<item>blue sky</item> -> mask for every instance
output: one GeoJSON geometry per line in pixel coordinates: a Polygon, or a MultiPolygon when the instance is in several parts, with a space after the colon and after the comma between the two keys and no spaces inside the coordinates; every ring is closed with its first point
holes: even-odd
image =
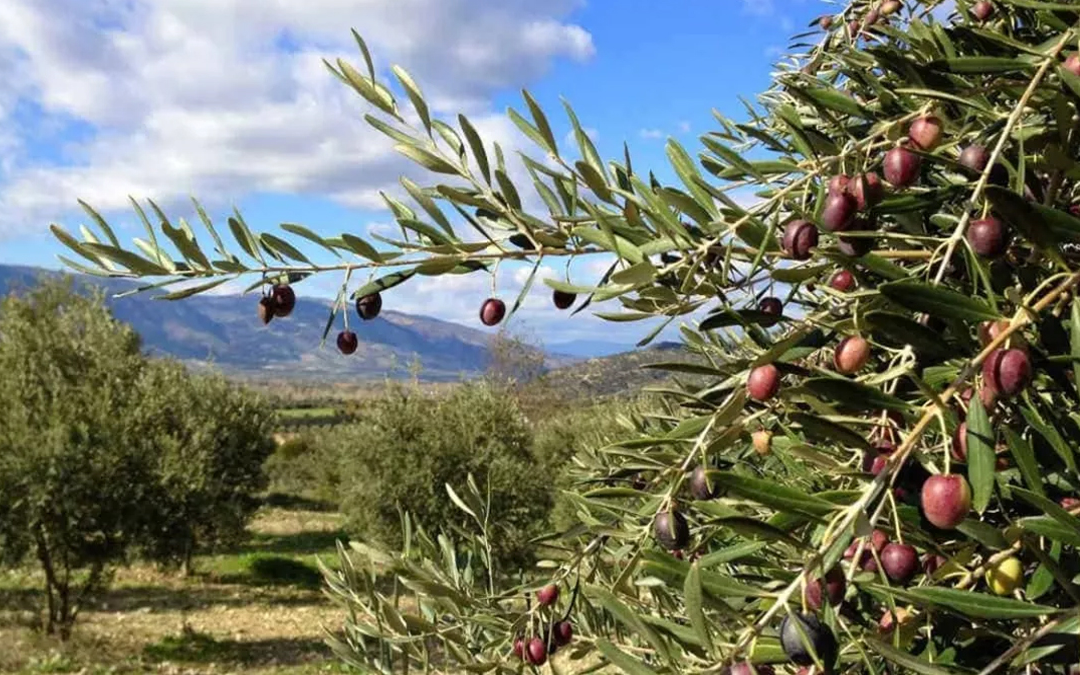
{"type": "MultiPolygon", "coordinates": [[[[279,222],[297,222],[323,233],[386,231],[389,214],[379,207],[378,189],[399,193],[395,180],[403,170],[422,181],[360,118],[366,107],[322,68],[319,58],[342,56],[359,66],[361,62],[348,31],[353,26],[368,38],[379,70],[398,62],[414,75],[441,117],[450,121],[464,110],[486,136],[509,148],[524,146],[503,113],[508,105],[523,109],[518,90],[528,87],[548,113],[561,136],[568,131],[558,97],[568,98],[605,157],[621,157],[622,141],[629,142],[636,170],[652,169],[668,179],[663,140],[670,135],[696,153],[699,135],[716,127],[710,109],[741,118],[738,94],[750,98],[768,85],[770,68],[792,35],[835,6],[816,0],[682,0],[673,2],[546,0],[308,0],[303,3],[270,3],[259,0],[6,0],[0,10],[0,151],[0,262],[57,267],[60,248],[46,232],[50,221],[76,228],[83,219],[74,200],[81,197],[105,212],[124,240],[143,235],[124,205],[127,195],[154,198],[176,216],[192,217],[187,195],[196,194],[220,221],[235,203],[255,228],[275,230],[279,222]]],[[[478,326],[474,312],[489,290],[489,279],[475,276],[447,283],[431,279],[386,293],[385,306],[478,326]]],[[[522,328],[549,343],[580,339],[632,342],[648,330],[640,324],[611,324],[581,315],[571,320],[549,307],[546,287],[538,284],[517,320],[522,328]]],[[[525,274],[508,268],[499,279],[499,294],[512,300],[525,274]]],[[[328,295],[342,280],[330,278],[302,284],[299,294],[328,295]]],[[[594,280],[597,266],[574,266],[574,281],[594,280]]],[[[544,272],[562,275],[562,264],[544,272]]]]}

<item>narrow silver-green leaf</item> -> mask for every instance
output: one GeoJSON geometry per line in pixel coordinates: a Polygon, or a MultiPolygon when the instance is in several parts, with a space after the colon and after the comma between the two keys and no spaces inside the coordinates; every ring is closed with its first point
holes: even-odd
{"type": "Polygon", "coordinates": [[[354,235],[343,233],[341,236],[343,242],[355,253],[374,262],[380,262],[382,258],[378,251],[370,244],[364,240],[354,235]]]}
{"type": "Polygon", "coordinates": [[[868,584],[866,588],[923,606],[932,606],[956,611],[962,616],[989,619],[1016,619],[1031,618],[1049,615],[1059,611],[1056,608],[978,592],[951,588],[927,587],[904,589],[868,584]]]}
{"type": "Polygon", "coordinates": [[[282,223],[281,228],[293,234],[301,237],[324,248],[335,256],[340,258],[340,253],[323,238],[311,230],[298,224],[290,223],[282,223]]]}
{"type": "Polygon", "coordinates": [[[603,587],[592,585],[589,588],[589,597],[594,599],[618,621],[635,634],[646,640],[667,661],[671,662],[671,655],[665,642],[646,624],[638,617],[636,613],[610,591],[603,587]]]}
{"type": "Polygon", "coordinates": [[[108,269],[101,259],[91,251],[87,249],[77,240],[61,227],[55,224],[51,224],[50,229],[54,236],[62,243],[81,257],[93,263],[99,267],[106,270],[108,269]]]}
{"type": "Polygon", "coordinates": [[[95,222],[104,233],[113,247],[120,248],[121,246],[112,229],[101,215],[86,202],[79,198],[78,203],[84,210],[95,222]]]}
{"type": "Polygon", "coordinates": [[[1014,487],[1011,492],[1052,518],[1064,526],[1073,530],[1080,536],[1080,518],[1071,514],[1059,505],[1046,497],[1024,489],[1014,487]]]}
{"type": "Polygon", "coordinates": [[[137,274],[149,276],[163,276],[168,274],[168,270],[157,264],[128,251],[102,244],[87,243],[81,245],[92,252],[117,263],[137,274]]]}
{"type": "Polygon", "coordinates": [[[890,300],[913,311],[927,313],[934,317],[946,319],[950,318],[968,321],[992,320],[1000,318],[987,304],[969,295],[923,282],[910,280],[885,283],[877,289],[890,300]]]}
{"type": "Polygon", "coordinates": [[[713,649],[712,637],[703,610],[703,603],[700,565],[695,561],[690,567],[684,586],[684,599],[689,619],[693,628],[702,644],[712,653],[713,649]]]}
{"type": "Polygon", "coordinates": [[[640,661],[624,652],[607,640],[601,638],[596,641],[597,647],[601,653],[610,663],[629,675],[658,675],[658,672],[649,667],[640,661]]]}
{"type": "Polygon", "coordinates": [[[931,663],[910,653],[898,650],[882,641],[869,636],[864,636],[863,640],[865,644],[887,660],[905,669],[926,675],[951,675],[951,671],[931,663]]]}
{"type": "Polygon", "coordinates": [[[536,128],[545,141],[546,149],[553,155],[558,156],[558,151],[556,141],[546,116],[542,109],[529,93],[528,91],[522,89],[522,94],[533,118],[536,128]]]}
{"type": "Polygon", "coordinates": [[[1026,485],[1033,491],[1041,496],[1045,496],[1041,476],[1031,443],[1010,428],[1004,427],[1004,433],[1008,447],[1026,485]]]}
{"type": "Polygon", "coordinates": [[[236,217],[229,217],[228,222],[229,228],[237,242],[241,247],[250,257],[262,260],[262,256],[258,253],[254,237],[248,228],[236,217]]]}
{"type": "Polygon", "coordinates": [[[311,261],[301,252],[288,242],[274,235],[267,233],[262,233],[261,238],[263,243],[286,257],[311,265],[311,261]]]}
{"type": "Polygon", "coordinates": [[[1077,359],[1073,363],[1074,381],[1077,387],[1080,387],[1080,296],[1072,300],[1070,312],[1070,333],[1071,355],[1077,359]]]}
{"type": "Polygon", "coordinates": [[[995,482],[994,478],[995,474],[994,431],[979,396],[972,396],[967,418],[967,455],[968,477],[972,491],[972,507],[981,515],[989,504],[995,482]]]}
{"type": "Polygon", "coordinates": [[[185,298],[210,290],[231,280],[232,279],[226,277],[202,284],[186,288],[155,297],[155,299],[172,301],[185,298]]]}
{"type": "Polygon", "coordinates": [[[402,85],[426,130],[430,133],[432,128],[430,114],[428,106],[418,86],[408,72],[396,64],[390,68],[402,85]]]}
{"type": "Polygon", "coordinates": [[[424,210],[448,235],[453,236],[453,229],[449,221],[429,194],[428,194],[415,183],[402,175],[400,182],[409,194],[424,210]]]}
{"type": "Polygon", "coordinates": [[[435,172],[444,174],[457,175],[460,173],[456,167],[438,155],[426,149],[417,146],[402,143],[394,146],[395,150],[423,167],[435,172]]]}
{"type": "Polygon", "coordinates": [[[414,270],[407,270],[405,271],[397,272],[382,276],[354,291],[350,296],[352,299],[377,292],[383,291],[403,283],[416,274],[414,270]]]}
{"type": "Polygon", "coordinates": [[[825,516],[835,511],[836,505],[791,487],[781,484],[776,481],[756,478],[742,474],[726,472],[717,472],[711,476],[713,483],[723,492],[728,492],[783,512],[798,513],[814,516],[825,516]]]}
{"type": "Polygon", "coordinates": [[[203,269],[209,269],[211,266],[208,259],[198,246],[197,242],[190,238],[184,229],[173,227],[168,221],[162,221],[161,226],[162,231],[177,248],[188,263],[203,269]]]}

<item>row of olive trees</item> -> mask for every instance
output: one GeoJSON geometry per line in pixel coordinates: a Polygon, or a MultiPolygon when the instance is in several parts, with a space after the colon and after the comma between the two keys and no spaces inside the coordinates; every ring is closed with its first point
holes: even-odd
{"type": "Polygon", "coordinates": [[[263,487],[262,463],[272,450],[272,411],[254,396],[215,377],[192,377],[179,364],[145,358],[135,331],[111,317],[100,295],[78,293],[71,283],[50,281],[0,301],[0,470],[0,559],[14,565],[35,559],[45,575],[46,630],[66,638],[86,598],[105,584],[111,567],[137,554],[188,568],[194,547],[236,539],[254,508],[253,493],[263,487]]]}

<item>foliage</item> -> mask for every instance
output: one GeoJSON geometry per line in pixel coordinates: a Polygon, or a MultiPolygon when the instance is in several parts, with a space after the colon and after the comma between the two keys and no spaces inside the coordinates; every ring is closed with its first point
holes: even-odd
{"type": "Polygon", "coordinates": [[[354,612],[337,652],[351,662],[387,671],[429,666],[509,673],[521,667],[509,655],[515,635],[540,636],[555,619],[571,616],[577,635],[570,659],[588,652],[628,673],[716,673],[739,661],[808,663],[805,645],[829,646],[790,620],[785,649],[778,638],[783,619],[811,605],[803,589],[838,564],[847,582],[843,603],[814,610],[839,644],[838,670],[988,673],[1038,662],[1040,673],[1061,672],[1077,659],[1077,503],[1077,453],[1080,335],[1078,243],[1080,60],[1075,54],[1080,6],[1045,0],[960,1],[945,23],[930,14],[939,2],[855,0],[829,19],[816,45],[803,33],[744,123],[720,117],[695,157],[673,139],[666,146],[676,185],[634,170],[629,155],[605,163],[567,104],[577,158],[567,156],[541,107],[526,93],[527,116],[511,110],[512,121],[543,151],[546,161],[522,157],[547,214],[528,213],[497,144],[486,145],[463,115],[456,128],[432,117],[420,90],[402,69],[392,69],[412,111],[380,80],[360,37],[363,68],[339,60],[329,69],[374,107],[366,121],[392,138],[402,154],[444,179],[432,188],[401,181],[419,210],[385,196],[403,234],[380,251],[351,233],[327,239],[291,224],[284,230],[349,260],[320,266],[277,235],[252,233],[237,213],[228,224],[245,258],[230,252],[206,220],[218,252],[211,261],[186,225],[159,228],[183,255],[178,261],[157,244],[140,242],[146,258],[122,248],[99,218],[108,245],[55,232],[98,273],[163,278],[165,283],[216,284],[245,273],[266,274],[264,284],[329,271],[353,271],[390,268],[350,297],[391,289],[418,276],[491,271],[497,261],[540,263],[559,257],[608,257],[614,264],[596,287],[546,279],[548,287],[587,298],[576,310],[614,300],[623,310],[597,312],[611,321],[654,321],[642,345],[681,317],[683,340],[703,361],[666,366],[707,378],[705,386],[666,386],[659,410],[633,417],[634,430],[619,441],[575,456],[577,526],[549,542],[542,575],[493,588],[482,561],[486,538],[475,489],[459,508],[475,516],[481,536],[462,530],[443,537],[418,533],[399,554],[358,546],[342,572],[328,575],[332,592],[354,612]],[[932,525],[921,487],[939,485],[936,473],[967,477],[973,497],[954,530],[932,525]],[[874,528],[919,550],[929,564],[913,576],[885,573],[879,550],[864,539],[874,528]],[[995,595],[983,586],[983,571],[1012,555],[1021,559],[1026,581],[1013,597],[995,595]],[[521,600],[549,580],[570,591],[551,609],[521,600]],[[891,185],[879,201],[869,181],[843,185],[839,177],[883,173],[891,185]],[[391,599],[376,591],[374,564],[388,570],[399,589],[391,599]],[[653,540],[654,517],[668,530],[653,540]],[[832,281],[844,269],[856,284],[832,281]],[[704,483],[689,474],[709,466],[704,483]],[[881,629],[883,614],[901,628],[881,629]]]}
{"type": "Polygon", "coordinates": [[[341,448],[338,437],[349,424],[326,429],[310,429],[302,431],[281,443],[264,464],[264,470],[267,476],[270,492],[298,496],[337,504],[341,497],[341,465],[338,453],[341,448]]]}
{"type": "Polygon", "coordinates": [[[342,509],[349,519],[349,530],[391,546],[400,546],[402,535],[401,509],[411,514],[416,522],[427,527],[451,526],[465,519],[452,503],[445,486],[462,489],[471,474],[483,489],[492,514],[492,547],[498,559],[510,565],[527,557],[529,539],[541,533],[551,506],[550,483],[528,479],[548,472],[534,455],[531,432],[512,398],[497,388],[481,383],[466,383],[444,396],[428,397],[406,383],[391,388],[385,396],[369,401],[355,424],[338,427],[319,438],[337,465],[342,509]]]}
{"type": "Polygon", "coordinates": [[[73,295],[70,283],[45,283],[23,297],[9,296],[0,305],[0,417],[0,551],[10,563],[32,554],[45,569],[49,632],[67,634],[85,596],[105,581],[106,565],[120,561],[147,525],[143,512],[131,507],[140,503],[147,486],[153,486],[153,469],[135,412],[139,407],[137,385],[142,359],[137,334],[108,315],[99,299],[73,295]]]}
{"type": "Polygon", "coordinates": [[[266,448],[269,417],[245,396],[215,378],[190,378],[176,365],[149,362],[142,354],[136,333],[110,316],[99,295],[79,295],[70,281],[45,281],[26,294],[0,300],[0,417],[0,552],[8,563],[32,557],[44,568],[48,631],[67,637],[85,599],[107,581],[109,566],[123,562],[138,546],[163,555],[197,536],[219,536],[236,531],[251,510],[242,501],[258,486],[259,467],[266,448]]]}
{"type": "Polygon", "coordinates": [[[253,495],[267,486],[262,464],[276,447],[270,436],[274,423],[273,411],[256,396],[216,375],[189,376],[180,364],[164,361],[147,362],[137,387],[145,418],[144,433],[155,441],[155,484],[160,493],[153,503],[152,528],[146,542],[147,554],[158,560],[179,560],[187,571],[196,544],[210,548],[235,543],[245,534],[245,526],[258,504],[253,495]]]}

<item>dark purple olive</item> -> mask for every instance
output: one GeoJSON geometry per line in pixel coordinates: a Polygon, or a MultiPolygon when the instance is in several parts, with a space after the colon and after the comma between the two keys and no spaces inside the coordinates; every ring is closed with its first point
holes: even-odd
{"type": "Polygon", "coordinates": [[[819,237],[817,229],[812,223],[804,220],[790,221],[786,227],[782,239],[782,246],[785,252],[792,258],[796,260],[806,260],[810,258],[811,250],[817,246],[819,237]]]}

